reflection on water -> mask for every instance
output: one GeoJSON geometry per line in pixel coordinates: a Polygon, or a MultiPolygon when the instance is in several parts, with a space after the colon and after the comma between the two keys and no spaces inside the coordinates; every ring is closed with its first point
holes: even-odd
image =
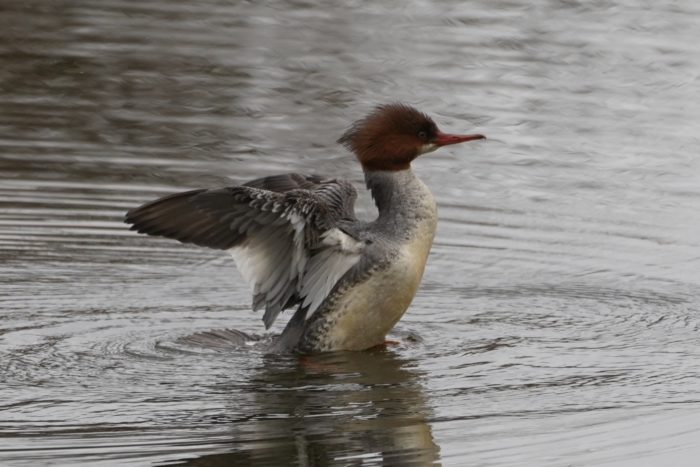
{"type": "MultiPolygon", "coordinates": [[[[422,376],[415,368],[416,362],[405,360],[388,351],[372,351],[363,353],[338,353],[304,358],[271,356],[265,357],[260,368],[254,370],[247,379],[253,393],[238,419],[227,421],[230,439],[229,452],[172,462],[166,465],[248,465],[252,463],[271,465],[304,465],[310,460],[312,465],[334,465],[338,463],[380,463],[384,465],[426,465],[435,463],[439,457],[427,420],[429,415],[419,380],[422,376]]],[[[232,411],[241,411],[241,404],[237,395],[229,401],[232,411]]],[[[238,388],[233,386],[229,392],[236,395],[238,388]]],[[[228,392],[224,384],[221,392],[228,392]]]]}
{"type": "MultiPolygon", "coordinates": [[[[698,4],[690,0],[672,2],[478,1],[352,3],[172,1],[45,2],[5,0],[0,11],[0,380],[0,465],[172,465],[426,465],[695,465],[699,439],[700,181],[697,134],[700,57],[696,52],[698,4]],[[250,297],[231,261],[218,253],[133,234],[121,222],[125,210],[160,195],[189,188],[229,184],[285,171],[316,172],[348,178],[362,188],[362,176],[351,157],[333,142],[349,123],[376,103],[403,100],[429,112],[446,131],[487,133],[488,143],[431,154],[415,163],[415,170],[437,196],[441,220],[421,292],[391,337],[402,343],[387,350],[306,358],[264,357],[261,344],[271,339],[249,307],[250,297]]],[[[367,195],[358,200],[361,216],[374,215],[367,195]]]]}

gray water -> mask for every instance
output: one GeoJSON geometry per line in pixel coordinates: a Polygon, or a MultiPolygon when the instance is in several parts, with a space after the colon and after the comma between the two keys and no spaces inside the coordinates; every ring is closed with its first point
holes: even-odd
{"type": "MultiPolygon", "coordinates": [[[[0,13],[0,466],[248,465],[655,466],[695,466],[700,452],[700,57],[700,5],[697,1],[459,1],[303,2],[3,0],[0,13]],[[268,340],[259,315],[249,310],[250,294],[230,259],[221,253],[134,234],[120,222],[126,210],[161,195],[191,188],[236,184],[258,176],[293,171],[333,174],[363,185],[359,166],[335,141],[349,123],[380,102],[405,101],[431,114],[445,131],[485,133],[489,140],[447,148],[417,160],[413,168],[434,192],[441,212],[438,232],[419,295],[390,337],[400,344],[371,351],[300,358],[265,356],[259,344],[268,340]]],[[[371,200],[363,193],[358,210],[365,219],[373,216],[371,200]]]]}

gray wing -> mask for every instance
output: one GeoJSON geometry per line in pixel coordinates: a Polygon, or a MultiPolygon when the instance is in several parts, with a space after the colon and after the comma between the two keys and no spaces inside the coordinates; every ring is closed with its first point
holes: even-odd
{"type": "Polygon", "coordinates": [[[125,222],[132,224],[131,229],[143,233],[171,238],[187,243],[230,251],[242,275],[253,286],[253,309],[266,308],[263,320],[269,329],[280,311],[300,303],[307,308],[309,317],[317,309],[343,275],[359,261],[364,244],[338,227],[355,220],[354,205],[357,194],[353,186],[346,181],[298,174],[286,174],[254,180],[242,186],[205,190],[195,190],[167,196],[127,212],[125,222]]]}

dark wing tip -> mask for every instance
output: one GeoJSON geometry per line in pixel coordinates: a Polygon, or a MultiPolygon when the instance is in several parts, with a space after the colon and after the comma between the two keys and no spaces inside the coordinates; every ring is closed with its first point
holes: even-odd
{"type": "Polygon", "coordinates": [[[190,243],[216,249],[228,249],[235,245],[240,239],[240,235],[229,228],[229,224],[222,221],[217,215],[199,207],[193,200],[208,190],[200,189],[169,195],[150,202],[130,210],[125,214],[124,222],[131,225],[129,230],[153,236],[160,236],[177,240],[183,243],[190,243]]]}

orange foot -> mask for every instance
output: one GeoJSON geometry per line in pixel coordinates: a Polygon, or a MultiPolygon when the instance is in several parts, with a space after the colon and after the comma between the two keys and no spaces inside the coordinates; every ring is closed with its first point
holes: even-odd
{"type": "Polygon", "coordinates": [[[396,340],[385,340],[384,342],[375,346],[371,347],[371,349],[376,349],[385,348],[391,346],[397,346],[401,344],[401,342],[396,340]]]}

